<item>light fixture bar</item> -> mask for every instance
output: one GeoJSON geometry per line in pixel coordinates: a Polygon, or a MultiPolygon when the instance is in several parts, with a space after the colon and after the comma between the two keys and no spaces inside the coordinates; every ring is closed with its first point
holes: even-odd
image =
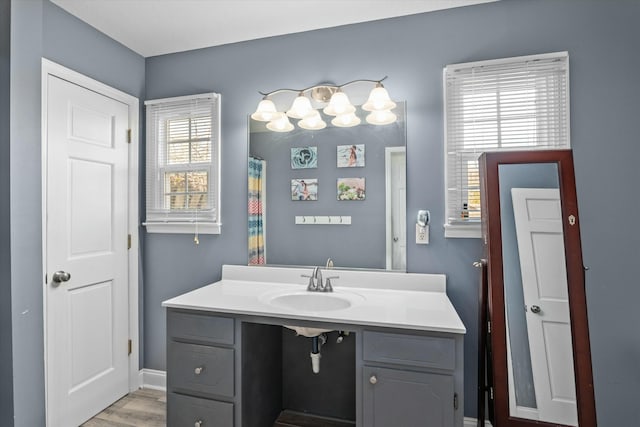
{"type": "Polygon", "coordinates": [[[317,88],[326,87],[337,89],[343,88],[352,84],[363,82],[380,83],[387,79],[389,76],[385,76],[381,79],[376,80],[368,79],[358,79],[347,82],[339,85],[328,83],[322,83],[307,87],[302,89],[282,88],[267,92],[258,91],[258,93],[266,97],[274,95],[278,93],[285,92],[305,93],[309,91],[317,88]]]}

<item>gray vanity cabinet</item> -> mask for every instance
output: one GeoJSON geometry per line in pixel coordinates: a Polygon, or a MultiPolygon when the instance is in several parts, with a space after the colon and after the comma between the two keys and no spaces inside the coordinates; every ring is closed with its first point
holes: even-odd
{"type": "MultiPolygon", "coordinates": [[[[209,312],[168,308],[167,314],[167,427],[271,427],[282,408],[282,324],[290,324],[286,319],[255,318],[241,315],[229,316],[209,312]]],[[[356,427],[463,427],[462,399],[463,381],[463,335],[354,325],[332,325],[337,329],[351,330],[356,336],[356,427]]],[[[328,392],[324,390],[313,391],[319,393],[328,392]]]]}
{"type": "Polygon", "coordinates": [[[434,335],[414,335],[403,333],[392,333],[364,330],[362,341],[363,366],[362,371],[362,425],[368,427],[385,427],[394,425],[406,427],[449,427],[461,425],[463,415],[457,412],[459,404],[456,389],[456,375],[460,374],[461,366],[456,370],[457,361],[456,350],[457,341],[454,337],[434,335]]]}
{"type": "Polygon", "coordinates": [[[234,408],[236,396],[235,383],[235,320],[231,318],[172,310],[168,310],[167,319],[167,426],[190,426],[201,427],[210,426],[229,427],[234,425],[234,408]]]}

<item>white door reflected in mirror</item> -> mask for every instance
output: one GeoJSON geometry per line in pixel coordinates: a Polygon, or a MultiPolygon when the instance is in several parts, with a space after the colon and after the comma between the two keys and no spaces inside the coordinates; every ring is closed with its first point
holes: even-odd
{"type": "Polygon", "coordinates": [[[535,392],[536,408],[518,408],[514,401],[510,406],[512,415],[566,425],[578,426],[570,319],[569,313],[567,277],[559,190],[554,188],[511,188],[513,207],[526,313],[526,324],[529,342],[535,392]]]}

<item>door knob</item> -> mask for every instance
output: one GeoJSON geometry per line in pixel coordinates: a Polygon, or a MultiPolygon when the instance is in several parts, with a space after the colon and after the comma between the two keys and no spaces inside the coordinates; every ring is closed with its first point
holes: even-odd
{"type": "Polygon", "coordinates": [[[376,381],[378,381],[376,376],[374,375],[372,375],[369,380],[370,383],[374,385],[378,382],[376,381]]]}
{"type": "Polygon", "coordinates": [[[70,273],[63,271],[55,271],[57,272],[53,273],[52,280],[53,282],[58,284],[63,282],[67,282],[71,277],[70,273]]]}
{"type": "Polygon", "coordinates": [[[531,312],[535,314],[537,314],[541,312],[541,308],[540,307],[536,305],[532,305],[531,308],[531,312]]]}

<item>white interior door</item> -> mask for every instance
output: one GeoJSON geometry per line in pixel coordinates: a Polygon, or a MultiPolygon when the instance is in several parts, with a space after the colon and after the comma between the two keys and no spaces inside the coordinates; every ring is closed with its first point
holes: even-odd
{"type": "Polygon", "coordinates": [[[561,209],[558,189],[521,188],[512,188],[512,197],[526,311],[526,317],[537,406],[539,419],[548,422],[577,426],[577,410],[570,320],[568,300],[568,292],[561,209]]]}
{"type": "Polygon", "coordinates": [[[385,155],[386,157],[387,202],[387,264],[386,269],[406,270],[406,152],[404,147],[387,147],[385,155]]]}
{"type": "Polygon", "coordinates": [[[127,136],[129,108],[126,104],[48,74],[46,114],[46,238],[46,342],[47,418],[49,427],[77,426],[128,392],[128,328],[129,322],[127,241],[128,189],[128,159],[127,136]]]}

